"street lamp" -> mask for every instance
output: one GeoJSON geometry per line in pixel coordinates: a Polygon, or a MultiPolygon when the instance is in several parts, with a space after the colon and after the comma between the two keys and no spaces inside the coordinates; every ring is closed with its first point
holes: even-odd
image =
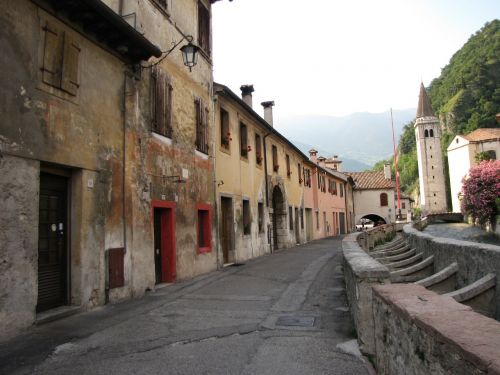
{"type": "Polygon", "coordinates": [[[189,43],[180,48],[183,57],[184,65],[188,67],[191,73],[192,67],[193,67],[197,64],[199,47],[195,45],[190,41],[189,42],[189,43]]]}

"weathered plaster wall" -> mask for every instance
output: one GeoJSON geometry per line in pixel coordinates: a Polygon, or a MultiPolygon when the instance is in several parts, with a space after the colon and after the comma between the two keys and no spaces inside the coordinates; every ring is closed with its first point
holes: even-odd
{"type": "Polygon", "coordinates": [[[446,267],[453,262],[457,262],[458,266],[457,283],[459,289],[476,281],[490,272],[495,273],[497,277],[495,295],[496,312],[495,319],[500,320],[500,286],[500,247],[492,245],[456,240],[448,238],[439,238],[419,231],[409,224],[404,226],[404,232],[412,248],[416,248],[418,252],[424,252],[424,258],[434,254],[434,268],[436,272],[446,267]]]}
{"type": "Polygon", "coordinates": [[[483,374],[500,374],[500,358],[498,348],[500,337],[500,323],[474,312],[467,306],[457,303],[450,297],[443,297],[420,286],[409,284],[394,284],[373,287],[373,309],[375,328],[375,344],[376,350],[375,363],[378,374],[407,374],[411,375],[444,374],[462,375],[483,374]]]}
{"type": "Polygon", "coordinates": [[[12,335],[21,329],[29,326],[34,319],[37,296],[37,258],[38,226],[39,162],[0,154],[0,201],[2,205],[0,217],[0,283],[1,287],[0,296],[0,341],[12,335]]]}

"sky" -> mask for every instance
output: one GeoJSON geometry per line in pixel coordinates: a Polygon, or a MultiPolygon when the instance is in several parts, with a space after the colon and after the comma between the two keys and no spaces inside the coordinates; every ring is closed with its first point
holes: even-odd
{"type": "Polygon", "coordinates": [[[500,17],[500,0],[280,0],[224,0],[212,6],[214,77],[216,82],[225,84],[239,96],[241,84],[253,84],[255,89],[253,100],[255,110],[262,115],[261,101],[275,100],[274,115],[275,122],[281,118],[299,115],[320,115],[343,116],[356,112],[382,112],[392,109],[416,108],[420,82],[428,86],[431,80],[437,77],[455,52],[477,31],[487,22],[500,17]]]}

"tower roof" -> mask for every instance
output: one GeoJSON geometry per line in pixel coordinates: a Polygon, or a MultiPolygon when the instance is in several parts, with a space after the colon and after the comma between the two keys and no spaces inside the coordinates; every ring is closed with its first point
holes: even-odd
{"type": "Polygon", "coordinates": [[[417,118],[432,116],[436,116],[435,115],[432,109],[431,103],[424,86],[422,82],[421,84],[420,89],[419,99],[416,117],[417,118]]]}

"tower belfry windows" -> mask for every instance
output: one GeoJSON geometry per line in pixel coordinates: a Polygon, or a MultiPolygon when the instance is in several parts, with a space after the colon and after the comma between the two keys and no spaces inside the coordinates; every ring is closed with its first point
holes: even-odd
{"type": "Polygon", "coordinates": [[[426,128],[424,132],[424,136],[426,139],[429,135],[429,133],[427,129],[426,128]]]}
{"type": "Polygon", "coordinates": [[[429,135],[430,137],[434,137],[434,134],[433,129],[430,129],[429,131],[429,135]]]}

